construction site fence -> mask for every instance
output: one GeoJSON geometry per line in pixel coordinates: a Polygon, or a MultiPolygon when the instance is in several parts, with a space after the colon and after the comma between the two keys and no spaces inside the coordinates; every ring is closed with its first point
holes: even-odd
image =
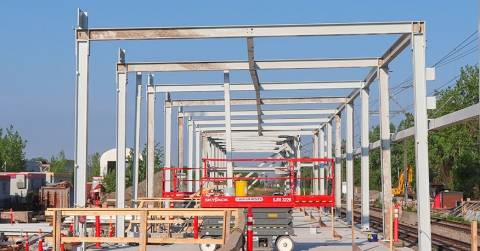
{"type": "Polygon", "coordinates": [[[140,251],[145,251],[147,243],[157,243],[212,244],[217,244],[222,245],[222,251],[233,250],[240,250],[243,240],[243,234],[245,227],[245,220],[243,210],[236,208],[187,208],[183,209],[179,208],[54,208],[46,210],[46,215],[53,215],[53,237],[49,237],[45,238],[47,242],[51,242],[54,245],[52,251],[59,251],[62,243],[102,242],[107,243],[138,243],[140,251]],[[139,224],[138,232],[140,237],[69,237],[61,235],[62,218],[70,216],[135,216],[134,220],[129,222],[139,224]],[[218,216],[223,217],[224,224],[222,238],[220,239],[195,239],[186,235],[173,238],[168,231],[164,238],[150,237],[146,229],[153,224],[167,224],[167,226],[176,223],[192,223],[193,221],[187,220],[196,216],[200,217],[209,216],[218,216]],[[235,225],[231,233],[228,225],[232,216],[235,216],[235,225]]]}
{"type": "Polygon", "coordinates": [[[480,201],[462,201],[459,206],[458,206],[450,211],[448,215],[450,215],[458,218],[462,218],[469,221],[480,221],[480,201]]]}

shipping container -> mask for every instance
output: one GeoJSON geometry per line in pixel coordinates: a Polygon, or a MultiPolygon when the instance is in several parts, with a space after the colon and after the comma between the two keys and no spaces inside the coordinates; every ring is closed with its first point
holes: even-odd
{"type": "Polygon", "coordinates": [[[444,208],[453,208],[457,206],[457,201],[461,201],[463,198],[463,192],[442,192],[440,193],[441,199],[441,207],[444,208]]]}
{"type": "Polygon", "coordinates": [[[54,208],[70,208],[71,204],[71,188],[49,187],[41,187],[39,191],[39,205],[41,209],[54,208]]]}

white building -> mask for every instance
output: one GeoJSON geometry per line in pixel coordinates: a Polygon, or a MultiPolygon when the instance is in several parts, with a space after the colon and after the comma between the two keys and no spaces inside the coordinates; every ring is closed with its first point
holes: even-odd
{"type": "MultiPolygon", "coordinates": [[[[100,158],[100,175],[103,176],[110,170],[115,170],[116,168],[116,148],[107,151],[102,154],[100,158]]],[[[126,148],[126,156],[128,157],[133,149],[130,148],[126,148]]]]}

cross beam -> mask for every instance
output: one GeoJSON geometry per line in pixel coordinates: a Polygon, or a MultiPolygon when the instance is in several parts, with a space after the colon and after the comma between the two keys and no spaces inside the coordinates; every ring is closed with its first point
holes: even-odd
{"type": "Polygon", "coordinates": [[[117,65],[117,71],[134,72],[171,72],[194,71],[209,71],[232,70],[248,70],[252,69],[259,70],[301,69],[335,68],[352,68],[377,67],[381,65],[381,63],[378,58],[341,58],[337,59],[314,59],[282,60],[256,60],[254,65],[250,66],[249,61],[209,61],[187,62],[141,62],[119,63],[117,65]]]}
{"type": "Polygon", "coordinates": [[[260,85],[256,68],[255,69],[254,49],[254,45],[253,38],[248,36],[247,40],[248,60],[249,70],[252,80],[255,91],[256,105],[257,115],[258,125],[257,123],[258,131],[258,135],[260,136],[262,135],[261,128],[262,119],[261,116],[261,110],[260,89],[260,85]]]}

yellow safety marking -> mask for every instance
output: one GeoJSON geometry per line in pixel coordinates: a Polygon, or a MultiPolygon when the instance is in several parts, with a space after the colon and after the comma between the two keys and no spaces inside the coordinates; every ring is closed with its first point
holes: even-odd
{"type": "Polygon", "coordinates": [[[268,214],[268,217],[278,217],[278,214],[268,214]]]}

